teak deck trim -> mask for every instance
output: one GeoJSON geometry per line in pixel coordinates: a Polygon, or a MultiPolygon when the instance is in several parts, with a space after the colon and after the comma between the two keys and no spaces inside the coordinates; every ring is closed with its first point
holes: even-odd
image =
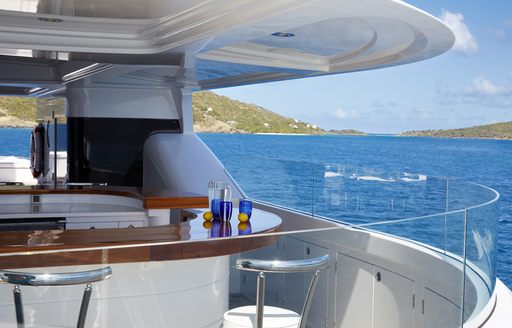
{"type": "Polygon", "coordinates": [[[130,248],[128,243],[123,247],[107,249],[81,250],[75,250],[71,249],[58,252],[37,254],[19,255],[10,255],[0,256],[0,268],[5,269],[35,268],[42,267],[66,266],[79,265],[97,265],[121,263],[178,260],[193,259],[210,257],[228,255],[260,248],[275,243],[279,239],[279,235],[271,235],[255,238],[241,238],[237,237],[231,238],[222,238],[203,241],[196,241],[180,243],[160,244],[155,245],[149,244],[130,248]]]}

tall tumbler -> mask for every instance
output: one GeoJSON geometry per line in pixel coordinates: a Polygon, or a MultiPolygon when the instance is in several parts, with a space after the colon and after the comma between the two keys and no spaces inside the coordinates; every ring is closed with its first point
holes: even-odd
{"type": "Polygon", "coordinates": [[[209,205],[210,209],[213,214],[214,218],[220,218],[220,210],[219,206],[221,201],[231,201],[231,189],[228,182],[223,180],[213,180],[208,182],[208,195],[209,205]]]}

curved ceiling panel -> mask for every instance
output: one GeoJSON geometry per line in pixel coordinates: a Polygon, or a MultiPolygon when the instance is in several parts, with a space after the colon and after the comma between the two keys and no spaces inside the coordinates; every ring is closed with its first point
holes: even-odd
{"type": "Polygon", "coordinates": [[[258,38],[248,41],[250,42],[266,46],[270,49],[275,48],[282,48],[295,49],[302,52],[323,56],[332,56],[352,52],[356,49],[363,48],[373,40],[375,36],[375,30],[364,18],[356,17],[352,18],[334,18],[292,28],[284,31],[290,33],[289,37],[279,37],[279,35],[268,34],[258,38]]]}

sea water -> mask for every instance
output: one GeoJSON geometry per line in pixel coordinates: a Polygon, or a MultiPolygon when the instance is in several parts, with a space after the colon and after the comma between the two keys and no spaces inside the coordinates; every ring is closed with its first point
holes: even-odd
{"type": "MultiPolygon", "coordinates": [[[[512,141],[496,140],[456,139],[380,136],[294,136],[272,135],[208,134],[198,134],[201,138],[215,153],[249,196],[289,207],[354,223],[385,219],[390,213],[398,218],[437,213],[443,210],[438,203],[426,197],[408,197],[408,203],[380,203],[373,199],[358,198],[346,193],[337,195],[336,204],[344,205],[325,210],[322,195],[311,196],[311,185],[306,180],[321,173],[322,181],[312,183],[321,190],[329,187],[329,182],[343,176],[357,175],[364,182],[352,187],[349,183],[344,184],[344,189],[359,188],[377,182],[386,185],[386,181],[407,180],[420,181],[426,177],[442,185],[446,180],[431,177],[454,177],[488,186],[502,194],[498,206],[499,213],[498,276],[512,289],[512,198],[512,141]],[[256,166],[265,169],[263,173],[257,173],[256,166]],[[266,188],[261,188],[262,180],[266,188]],[[372,206],[379,210],[372,210],[372,206]]],[[[0,129],[0,155],[28,157],[29,149],[30,129],[0,129]]],[[[405,194],[412,191],[406,188],[388,191],[405,194]]],[[[479,192],[475,202],[491,195],[483,195],[479,192]]]]}

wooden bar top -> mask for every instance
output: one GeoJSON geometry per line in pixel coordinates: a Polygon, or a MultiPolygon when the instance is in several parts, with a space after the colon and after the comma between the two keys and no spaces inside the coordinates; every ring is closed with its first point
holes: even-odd
{"type": "Polygon", "coordinates": [[[240,224],[236,218],[237,209],[233,209],[233,217],[230,223],[218,221],[206,222],[201,217],[203,213],[198,213],[198,217],[182,223],[150,227],[84,230],[49,230],[27,231],[0,231],[0,268],[7,269],[96,264],[101,264],[177,260],[227,255],[265,246],[276,241],[278,236],[267,233],[281,230],[281,218],[269,212],[253,209],[253,214],[248,224],[240,224]]]}
{"type": "Polygon", "coordinates": [[[94,194],[120,196],[137,198],[142,201],[145,209],[201,208],[208,208],[208,198],[207,196],[181,191],[165,189],[146,189],[134,187],[113,186],[91,185],[59,185],[55,186],[51,185],[21,186],[0,186],[0,195],[47,194],[94,194]]]}

